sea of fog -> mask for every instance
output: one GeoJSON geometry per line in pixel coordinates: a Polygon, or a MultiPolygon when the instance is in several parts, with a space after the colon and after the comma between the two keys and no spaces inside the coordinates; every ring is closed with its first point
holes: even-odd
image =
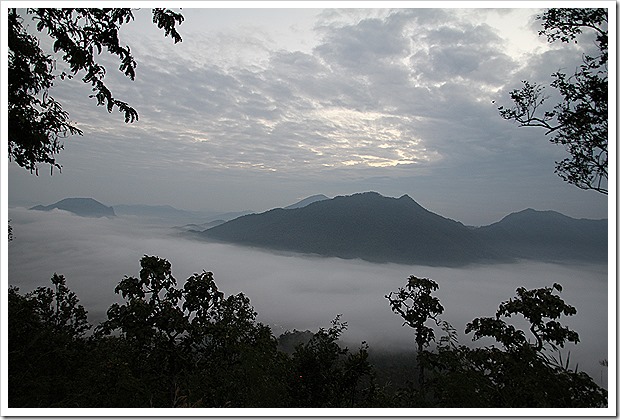
{"type": "Polygon", "coordinates": [[[251,248],[195,241],[179,237],[171,229],[142,225],[137,218],[96,219],[79,217],[63,211],[40,212],[19,208],[9,208],[14,237],[8,248],[8,284],[19,287],[23,294],[40,286],[50,286],[49,278],[55,273],[64,274],[70,289],[76,292],[89,314],[90,323],[102,321],[109,304],[121,301],[113,289],[124,276],[138,276],[142,255],[156,255],[171,261],[173,273],[179,284],[195,272],[212,271],[219,288],[227,295],[242,292],[250,298],[261,322],[269,324],[276,336],[288,329],[311,330],[327,326],[338,313],[349,326],[343,337],[353,349],[362,341],[368,342],[371,348],[413,348],[413,330],[402,326],[402,320],[391,311],[385,295],[405,285],[409,276],[428,277],[436,281],[441,288],[436,293],[445,309],[441,318],[451,323],[458,331],[460,344],[471,344],[471,336],[464,334],[465,324],[478,316],[493,316],[500,303],[514,296],[516,287],[537,288],[559,283],[563,286],[562,299],[577,308],[577,315],[563,319],[564,323],[580,333],[581,344],[563,349],[563,358],[570,352],[571,368],[576,363],[602,385],[607,387],[607,371],[598,361],[608,358],[608,270],[606,265],[561,265],[527,261],[513,264],[483,265],[455,268],[378,264],[358,260],[279,254],[251,248]]]}

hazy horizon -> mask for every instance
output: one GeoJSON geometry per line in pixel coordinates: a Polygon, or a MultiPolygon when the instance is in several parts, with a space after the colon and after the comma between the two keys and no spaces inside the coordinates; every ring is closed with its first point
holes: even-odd
{"type": "MultiPolygon", "coordinates": [[[[17,203],[11,203],[8,208],[19,208],[28,209],[37,205],[41,205],[46,206],[55,204],[67,198],[78,198],[93,199],[106,206],[110,207],[133,206],[137,207],[154,208],[168,207],[185,212],[195,212],[197,217],[201,214],[205,216],[205,221],[210,221],[212,216],[229,213],[250,212],[258,214],[277,208],[284,208],[288,206],[296,204],[305,199],[315,195],[321,195],[318,193],[307,197],[303,197],[294,202],[286,203],[279,203],[261,210],[256,210],[247,208],[243,209],[239,208],[237,209],[217,210],[209,208],[189,209],[176,206],[172,203],[152,204],[146,204],[142,202],[126,203],[108,203],[102,202],[93,197],[64,197],[54,202],[41,202],[37,201],[17,203]]],[[[509,211],[505,214],[499,215],[497,219],[487,219],[488,221],[482,224],[469,226],[486,226],[498,222],[503,218],[511,214],[520,212],[532,208],[530,207],[523,207],[509,211]]],[[[549,208],[534,208],[533,210],[544,212],[545,211],[552,211],[560,213],[575,219],[608,220],[608,216],[594,218],[580,217],[564,213],[555,209],[549,208]]],[[[331,196],[327,199],[332,199],[341,196],[346,196],[377,191],[360,191],[354,193],[331,196]]],[[[453,220],[466,224],[458,218],[453,218],[453,220]]],[[[173,219],[168,225],[172,226],[175,224],[173,219]]],[[[421,206],[434,213],[434,211],[424,206],[421,206]]],[[[391,198],[399,198],[400,196],[389,197],[391,196],[384,196],[391,198]]],[[[445,217],[447,217],[439,213],[435,213],[445,217]]],[[[415,197],[411,197],[415,201],[415,197]]]]}

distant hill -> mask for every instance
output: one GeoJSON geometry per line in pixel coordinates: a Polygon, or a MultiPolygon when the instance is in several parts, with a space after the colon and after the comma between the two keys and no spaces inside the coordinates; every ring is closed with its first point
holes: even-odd
{"type": "Polygon", "coordinates": [[[132,204],[119,204],[114,206],[116,213],[120,216],[127,216],[138,217],[140,221],[160,225],[171,226],[177,224],[196,223],[200,223],[215,215],[205,212],[196,212],[178,209],[168,205],[154,205],[132,204]]]}
{"type": "Polygon", "coordinates": [[[608,237],[608,220],[575,219],[553,211],[537,211],[530,208],[522,211],[510,214],[497,223],[482,227],[477,230],[481,237],[488,243],[501,252],[518,258],[551,261],[565,261],[569,260],[590,261],[607,261],[608,237]]]}
{"type": "Polygon", "coordinates": [[[165,217],[170,218],[194,216],[196,215],[191,212],[177,209],[169,205],[146,205],[138,204],[134,205],[122,204],[116,204],[114,207],[118,215],[136,215],[150,217],[165,217]]]}
{"type": "Polygon", "coordinates": [[[219,219],[208,222],[200,224],[194,224],[196,223],[187,224],[182,226],[178,226],[172,227],[176,230],[182,232],[201,232],[212,227],[217,226],[226,222],[227,220],[219,219]]]}
{"type": "Polygon", "coordinates": [[[31,210],[48,211],[55,209],[64,210],[83,217],[112,217],[116,216],[113,208],[104,205],[96,200],[89,198],[67,198],[47,206],[38,205],[31,208],[31,210]]]}
{"type": "Polygon", "coordinates": [[[382,196],[377,193],[370,192],[316,201],[304,207],[271,210],[263,213],[243,216],[198,233],[200,238],[265,248],[343,258],[359,258],[374,262],[388,262],[437,266],[458,266],[473,263],[509,262],[524,259],[551,261],[605,261],[607,257],[607,221],[578,220],[553,212],[539,212],[531,209],[512,214],[495,224],[479,228],[466,227],[461,223],[428,211],[406,195],[397,199],[382,196]]]}
{"type": "Polygon", "coordinates": [[[227,221],[245,214],[252,213],[249,211],[224,213],[212,211],[195,211],[183,210],[167,205],[120,204],[113,207],[119,216],[134,216],[138,217],[143,221],[160,225],[174,226],[175,225],[187,225],[189,230],[195,229],[195,226],[199,226],[206,225],[202,229],[216,225],[214,224],[209,226],[208,224],[220,220],[227,221]]]}
{"type": "Polygon", "coordinates": [[[442,217],[423,208],[407,195],[397,198],[388,198],[372,192],[318,201],[301,208],[271,210],[260,214],[249,215],[241,217],[202,232],[203,238],[268,248],[346,258],[359,258],[376,262],[390,262],[435,265],[456,265],[502,259],[492,249],[488,247],[469,229],[459,222],[442,217]]]}
{"type": "Polygon", "coordinates": [[[308,205],[318,201],[328,200],[330,198],[322,194],[318,194],[320,195],[314,195],[306,198],[298,202],[293,204],[283,208],[287,209],[292,209],[305,207],[308,205]]]}

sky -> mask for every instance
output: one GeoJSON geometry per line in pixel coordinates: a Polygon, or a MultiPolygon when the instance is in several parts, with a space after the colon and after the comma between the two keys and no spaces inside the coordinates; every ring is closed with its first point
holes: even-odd
{"type": "Polygon", "coordinates": [[[124,204],[170,205],[186,210],[259,211],[285,206],[317,193],[331,197],[373,190],[393,198],[406,194],[431,211],[470,225],[488,225],[513,212],[528,208],[558,211],[573,217],[607,218],[608,197],[568,185],[554,173],[554,162],[567,156],[562,147],[550,143],[541,129],[521,127],[500,117],[496,107],[510,105],[509,93],[524,79],[549,84],[553,71],[576,68],[589,40],[576,44],[551,44],[537,34],[536,16],[545,3],[485,2],[485,7],[417,7],[415,2],[387,3],[311,3],[300,9],[298,3],[250,3],[226,3],[239,8],[206,8],[207,4],[190,2],[181,11],[185,19],[178,29],[184,41],[176,45],[151,23],[149,9],[135,11],[135,20],[121,30],[121,42],[130,46],[138,65],[135,82],[117,72],[118,63],[101,54],[101,61],[107,68],[106,82],[116,97],[138,109],[139,121],[127,125],[118,111],[110,115],[90,97],[90,88],[78,79],[58,82],[51,92],[85,135],[65,139],[63,151],[57,156],[62,173],[41,166],[38,177],[12,163],[7,164],[9,206],[47,205],[67,197],[91,197],[107,205],[124,204]]]}

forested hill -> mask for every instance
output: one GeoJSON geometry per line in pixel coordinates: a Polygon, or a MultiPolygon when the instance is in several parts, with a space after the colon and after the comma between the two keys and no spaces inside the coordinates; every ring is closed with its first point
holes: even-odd
{"type": "Polygon", "coordinates": [[[389,198],[373,192],[368,192],[318,201],[301,208],[275,209],[262,213],[243,216],[199,233],[202,238],[271,249],[345,258],[359,258],[374,262],[388,262],[437,266],[458,266],[475,263],[511,262],[522,258],[549,261],[607,261],[607,220],[578,220],[553,212],[539,212],[531,209],[510,215],[495,224],[479,228],[469,228],[458,222],[428,211],[406,195],[399,198],[389,198]]]}
{"type": "Polygon", "coordinates": [[[62,200],[47,206],[40,205],[32,207],[31,210],[48,211],[55,209],[64,210],[83,217],[114,217],[115,213],[113,207],[106,206],[98,201],[91,198],[66,198],[62,200]]]}
{"type": "Polygon", "coordinates": [[[478,232],[483,239],[495,249],[506,255],[510,255],[518,258],[548,261],[564,261],[573,260],[580,261],[607,262],[608,240],[608,220],[575,219],[553,211],[537,211],[530,208],[522,211],[508,215],[499,222],[479,228],[478,232]]]}
{"type": "Polygon", "coordinates": [[[426,210],[407,195],[397,198],[383,197],[377,193],[369,192],[319,201],[301,208],[289,209],[275,209],[263,213],[244,216],[202,232],[205,238],[274,249],[346,258],[360,258],[375,262],[391,262],[436,265],[455,265],[501,259],[493,250],[484,244],[476,234],[462,224],[426,210]]]}

